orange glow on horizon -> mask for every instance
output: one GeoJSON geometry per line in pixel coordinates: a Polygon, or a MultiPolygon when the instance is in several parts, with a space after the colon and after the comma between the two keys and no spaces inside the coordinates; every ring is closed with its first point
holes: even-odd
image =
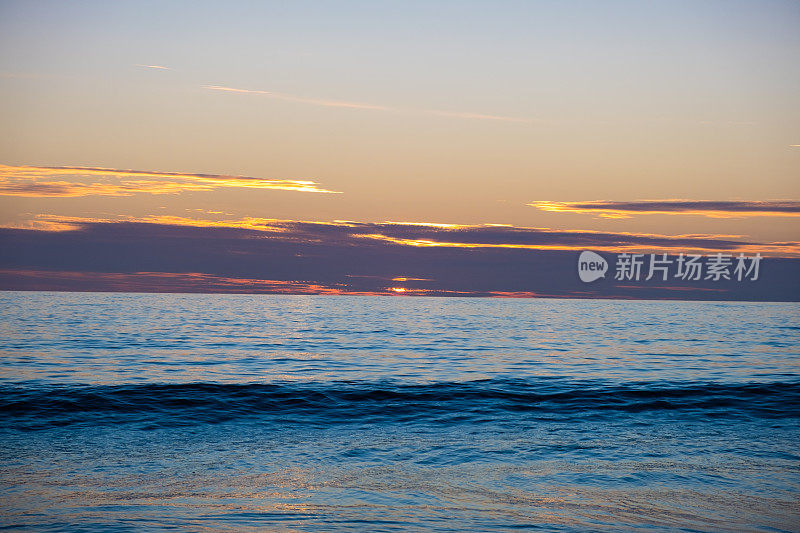
{"type": "Polygon", "coordinates": [[[23,270],[5,269],[0,271],[0,275],[14,278],[24,286],[21,290],[46,290],[178,293],[284,294],[291,295],[328,295],[403,296],[480,296],[526,298],[543,296],[533,292],[469,291],[410,289],[399,287],[391,287],[386,290],[354,290],[344,285],[328,285],[306,281],[235,278],[196,272],[136,272],[130,273],[23,270]]]}

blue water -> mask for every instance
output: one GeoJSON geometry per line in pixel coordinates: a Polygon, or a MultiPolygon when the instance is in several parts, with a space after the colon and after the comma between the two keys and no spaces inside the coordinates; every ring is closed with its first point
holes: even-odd
{"type": "Polygon", "coordinates": [[[384,297],[0,292],[0,527],[44,531],[526,531],[800,531],[800,325],[798,304],[384,297]]]}

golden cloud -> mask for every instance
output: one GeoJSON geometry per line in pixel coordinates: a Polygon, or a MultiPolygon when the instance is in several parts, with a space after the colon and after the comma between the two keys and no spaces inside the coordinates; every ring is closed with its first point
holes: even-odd
{"type": "Polygon", "coordinates": [[[269,179],[245,176],[192,173],[126,170],[96,167],[64,167],[0,165],[0,195],[9,196],[42,197],[119,196],[128,196],[139,193],[150,194],[174,194],[186,191],[210,191],[220,188],[244,188],[284,190],[302,192],[338,194],[339,192],[320,188],[315,181],[301,180],[269,179]]]}
{"type": "Polygon", "coordinates": [[[714,218],[736,218],[762,216],[783,217],[800,217],[800,202],[789,200],[763,201],[717,201],[674,199],[662,200],[606,201],[564,202],[539,201],[526,204],[544,211],[589,214],[611,219],[628,218],[637,215],[690,215],[714,218]]]}

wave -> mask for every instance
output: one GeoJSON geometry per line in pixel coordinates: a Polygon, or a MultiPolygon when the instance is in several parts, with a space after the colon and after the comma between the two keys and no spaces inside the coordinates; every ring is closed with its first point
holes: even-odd
{"type": "Polygon", "coordinates": [[[6,427],[27,430],[75,424],[103,424],[140,423],[151,427],[215,423],[246,418],[275,423],[327,425],[338,423],[425,422],[469,423],[508,418],[518,419],[596,417],[653,412],[676,411],[685,416],[744,416],[764,418],[800,418],[800,383],[749,383],[741,384],[652,382],[615,385],[600,382],[570,381],[540,378],[536,381],[501,379],[423,384],[383,382],[347,382],[248,384],[218,384],[212,383],[48,386],[40,387],[13,385],[0,387],[0,417],[6,427]]]}

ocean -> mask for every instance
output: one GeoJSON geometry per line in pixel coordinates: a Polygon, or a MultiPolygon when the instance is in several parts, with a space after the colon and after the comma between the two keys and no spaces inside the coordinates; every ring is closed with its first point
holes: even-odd
{"type": "Polygon", "coordinates": [[[0,528],[31,531],[650,531],[800,531],[800,306],[796,303],[760,303],[350,296],[0,292],[0,528]]]}

